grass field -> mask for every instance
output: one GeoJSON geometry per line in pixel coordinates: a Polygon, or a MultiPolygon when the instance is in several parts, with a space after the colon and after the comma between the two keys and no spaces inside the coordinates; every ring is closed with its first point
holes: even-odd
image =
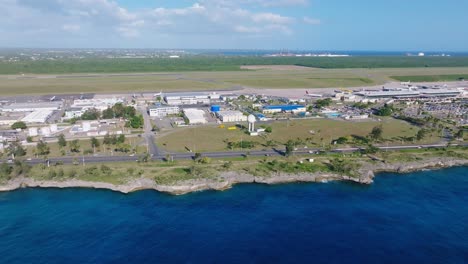
{"type": "Polygon", "coordinates": [[[450,74],[448,75],[423,75],[403,76],[391,76],[391,78],[396,80],[405,82],[409,81],[416,82],[434,82],[453,81],[468,80],[468,74],[450,74]]]}
{"type": "MultiPolygon", "coordinates": [[[[318,147],[323,145],[327,145],[333,140],[339,137],[355,135],[360,136],[364,136],[368,135],[372,128],[381,124],[383,127],[383,138],[390,140],[394,140],[396,144],[401,144],[397,137],[409,137],[414,136],[419,129],[402,121],[391,119],[386,119],[381,122],[366,121],[364,122],[353,122],[337,120],[321,119],[314,119],[312,120],[298,120],[287,122],[276,122],[270,125],[273,129],[273,133],[269,134],[265,137],[251,137],[240,130],[228,130],[227,127],[223,129],[216,126],[211,126],[184,128],[180,128],[172,133],[157,139],[158,145],[167,150],[175,152],[186,152],[188,148],[195,152],[218,151],[227,150],[227,142],[253,141],[257,143],[256,149],[266,149],[272,147],[267,147],[266,142],[270,140],[274,141],[279,147],[283,148],[283,144],[290,139],[294,140],[298,138],[302,139],[310,147],[318,147]]],[[[436,142],[439,139],[436,136],[425,139],[422,143],[436,142]]]]}
{"type": "Polygon", "coordinates": [[[243,86],[257,88],[324,88],[329,87],[333,88],[378,85],[394,80],[389,76],[448,75],[468,75],[468,67],[462,68],[405,68],[369,69],[360,68],[342,69],[298,68],[286,70],[270,69],[239,71],[193,72],[132,74],[114,75],[107,74],[97,75],[30,75],[22,76],[0,75],[0,95],[62,94],[86,92],[95,93],[128,93],[148,91],[158,92],[183,91],[191,91],[229,89],[238,89],[243,86]]]}
{"type": "Polygon", "coordinates": [[[7,62],[8,61],[0,61],[0,74],[58,74],[81,73],[112,73],[135,72],[169,72],[192,71],[231,71],[240,70],[240,66],[251,65],[294,65],[326,69],[349,68],[414,68],[423,67],[427,68],[438,67],[468,67],[468,57],[414,57],[396,56],[374,57],[370,56],[331,58],[325,57],[283,57],[279,58],[267,57],[245,56],[233,56],[229,57],[221,56],[192,56],[178,59],[159,58],[155,59],[102,59],[98,58],[78,59],[68,59],[49,61],[48,60],[7,62]]]}

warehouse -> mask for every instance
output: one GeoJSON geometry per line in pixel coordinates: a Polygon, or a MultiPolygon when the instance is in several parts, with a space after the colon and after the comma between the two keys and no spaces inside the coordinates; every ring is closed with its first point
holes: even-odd
{"type": "Polygon", "coordinates": [[[246,122],[247,120],[247,116],[245,116],[242,112],[238,111],[220,111],[216,113],[218,117],[222,122],[246,122]]]}
{"type": "Polygon", "coordinates": [[[15,103],[5,106],[3,106],[2,111],[5,112],[33,112],[39,110],[47,110],[52,111],[59,110],[62,104],[61,102],[43,102],[41,103],[15,103]]]}
{"type": "Polygon", "coordinates": [[[84,99],[74,100],[72,107],[73,108],[80,108],[84,110],[85,111],[91,109],[96,109],[100,111],[103,111],[113,106],[118,103],[124,103],[124,100],[119,98],[95,98],[93,99],[84,99]]]}
{"type": "Polygon", "coordinates": [[[152,117],[164,117],[168,115],[174,115],[179,113],[180,112],[180,108],[177,106],[166,106],[156,105],[148,108],[149,115],[152,117]]]}
{"type": "Polygon", "coordinates": [[[270,114],[284,112],[288,112],[297,113],[306,112],[306,107],[302,105],[273,105],[271,106],[264,106],[262,112],[265,114],[270,114]]]}
{"type": "Polygon", "coordinates": [[[23,122],[28,123],[45,123],[52,114],[53,112],[52,110],[44,109],[40,110],[38,110],[31,113],[26,116],[22,119],[23,122]]]}
{"type": "Polygon", "coordinates": [[[164,98],[165,101],[170,105],[189,105],[206,104],[210,104],[211,100],[215,100],[215,101],[220,99],[220,95],[213,93],[193,92],[195,93],[175,93],[167,94],[164,98]]]}
{"type": "Polygon", "coordinates": [[[207,123],[206,117],[205,116],[205,112],[202,110],[197,109],[193,108],[186,108],[188,109],[184,109],[184,114],[188,121],[188,124],[203,124],[207,123]]]}

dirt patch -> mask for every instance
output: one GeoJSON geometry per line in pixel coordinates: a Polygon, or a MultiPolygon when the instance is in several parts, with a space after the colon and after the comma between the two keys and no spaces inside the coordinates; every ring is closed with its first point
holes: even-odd
{"type": "Polygon", "coordinates": [[[240,69],[253,70],[306,70],[317,69],[315,68],[307,67],[291,65],[245,65],[240,67],[242,68],[240,69]]]}

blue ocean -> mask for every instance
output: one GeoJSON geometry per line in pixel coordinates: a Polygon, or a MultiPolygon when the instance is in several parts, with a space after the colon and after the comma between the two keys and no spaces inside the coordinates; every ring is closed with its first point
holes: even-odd
{"type": "Polygon", "coordinates": [[[340,182],[325,184],[294,184],[270,186],[260,185],[240,185],[224,192],[203,192],[180,196],[173,196],[151,191],[142,191],[126,195],[103,190],[75,189],[26,189],[0,194],[0,263],[232,263],[468,263],[468,166],[443,170],[420,172],[406,175],[382,174],[377,177],[375,184],[368,186],[340,182]]]}

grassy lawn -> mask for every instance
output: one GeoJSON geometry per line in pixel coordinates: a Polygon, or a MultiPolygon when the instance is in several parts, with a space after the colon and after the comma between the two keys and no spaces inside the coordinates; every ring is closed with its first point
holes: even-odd
{"type": "MultiPolygon", "coordinates": [[[[79,140],[80,152],[76,153],[70,151],[70,140],[67,141],[67,146],[62,148],[55,142],[51,142],[47,143],[50,149],[50,154],[47,155],[47,157],[59,157],[63,156],[63,151],[68,156],[73,156],[80,157],[83,155],[83,151],[92,153],[87,155],[92,155],[93,149],[90,139],[82,139],[84,140],[79,140]]],[[[134,152],[125,153],[113,151],[114,145],[102,145],[102,139],[99,139],[101,145],[95,149],[97,155],[111,155],[111,154],[116,156],[121,155],[129,155],[134,152]]],[[[140,138],[131,138],[127,137],[125,143],[130,145],[135,149],[137,154],[144,154],[147,150],[146,145],[139,145],[144,140],[140,138]]],[[[36,157],[35,152],[36,147],[34,146],[27,146],[27,157],[36,157]]]]}
{"type": "Polygon", "coordinates": [[[408,82],[406,81],[419,82],[436,82],[449,81],[453,81],[468,80],[468,74],[464,73],[466,74],[460,74],[440,75],[423,75],[403,76],[391,76],[391,78],[400,81],[408,82]]]}
{"type": "Polygon", "coordinates": [[[191,91],[229,89],[245,86],[257,88],[325,88],[330,87],[334,88],[364,86],[382,84],[389,81],[396,81],[389,76],[451,76],[468,75],[468,67],[451,68],[381,68],[377,69],[367,68],[330,69],[311,68],[282,70],[275,69],[236,71],[188,72],[130,75],[111,75],[107,74],[83,77],[79,75],[27,75],[27,79],[18,75],[0,75],[0,94],[5,95],[59,94],[74,93],[117,93],[121,92],[128,93],[148,91],[166,92],[175,91],[191,91]]]}
{"type": "MultiPolygon", "coordinates": [[[[259,149],[272,148],[265,145],[267,141],[271,140],[280,146],[290,139],[295,139],[299,138],[306,142],[310,147],[315,146],[327,145],[334,139],[339,137],[355,135],[360,136],[364,136],[368,135],[372,128],[379,125],[383,126],[383,135],[384,139],[390,140],[396,137],[409,137],[413,136],[417,133],[418,128],[402,121],[391,119],[384,119],[380,122],[374,121],[354,122],[338,120],[320,119],[310,119],[306,120],[280,121],[269,124],[274,132],[265,136],[251,137],[239,129],[235,130],[228,130],[229,125],[222,129],[217,126],[211,126],[179,128],[172,133],[157,139],[158,145],[170,151],[179,152],[186,152],[188,148],[195,152],[218,151],[226,150],[228,141],[238,142],[243,141],[253,141],[258,143],[255,149],[259,149]]],[[[429,137],[422,143],[436,141],[437,137],[431,138],[429,137]]],[[[401,143],[395,140],[395,144],[401,143]]]]}

